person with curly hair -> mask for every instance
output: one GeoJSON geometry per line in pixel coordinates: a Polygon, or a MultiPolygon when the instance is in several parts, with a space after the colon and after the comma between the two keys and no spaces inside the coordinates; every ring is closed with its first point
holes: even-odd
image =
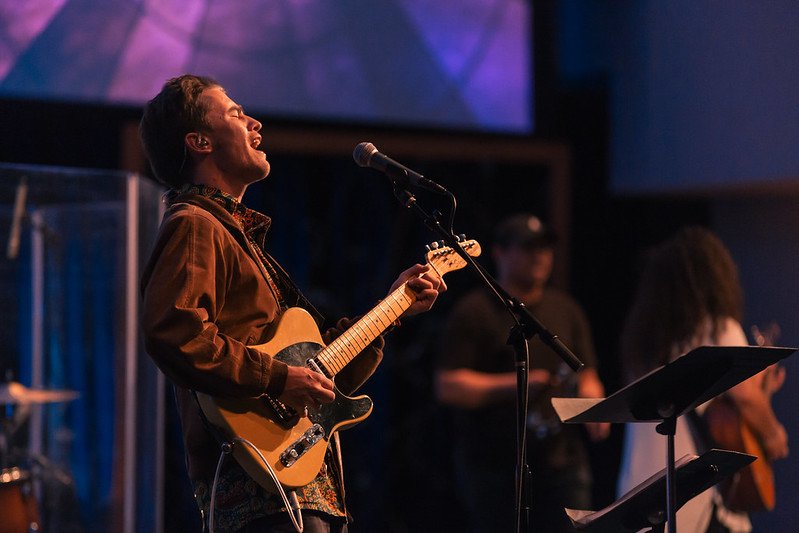
{"type": "MultiPolygon", "coordinates": [[[[743,295],[736,264],[724,244],[713,232],[701,227],[686,227],[649,251],[621,336],[621,352],[624,378],[628,383],[702,345],[741,346],[749,344],[741,325],[743,313],[743,295]]],[[[735,386],[725,393],[763,445],[769,460],[784,458],[788,453],[788,441],[785,429],[770,406],[770,394],[783,383],[784,371],[774,366],[735,386]]],[[[666,454],[666,439],[655,431],[654,424],[636,423],[626,425],[618,488],[620,496],[663,468],[663,458],[666,454]]],[[[744,532],[752,530],[747,514],[726,509],[718,490],[714,488],[699,495],[684,505],[676,514],[680,532],[744,532]]],[[[706,406],[678,418],[675,439],[675,458],[703,452],[709,446],[707,425],[700,417],[706,406]]]]}

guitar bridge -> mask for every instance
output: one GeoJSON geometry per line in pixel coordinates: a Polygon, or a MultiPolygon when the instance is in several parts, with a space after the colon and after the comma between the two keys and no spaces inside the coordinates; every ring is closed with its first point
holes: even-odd
{"type": "Polygon", "coordinates": [[[312,447],[325,436],[325,432],[323,428],[320,424],[314,424],[304,432],[302,436],[294,442],[280,454],[280,462],[286,467],[290,467],[312,447]]]}
{"type": "Polygon", "coordinates": [[[270,408],[273,414],[273,420],[285,429],[290,429],[296,425],[300,417],[296,411],[279,400],[268,395],[266,394],[261,396],[262,401],[270,408]]]}

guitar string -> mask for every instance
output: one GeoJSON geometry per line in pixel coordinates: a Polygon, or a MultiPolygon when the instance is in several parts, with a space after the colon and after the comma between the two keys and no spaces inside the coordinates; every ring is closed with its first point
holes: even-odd
{"type": "MultiPolygon", "coordinates": [[[[362,351],[395,321],[399,318],[400,315],[412,305],[414,298],[409,297],[404,289],[408,286],[405,282],[340,336],[316,355],[315,360],[323,367],[332,370],[334,375],[342,370],[356,355],[362,351]],[[393,320],[383,306],[383,302],[387,303],[389,309],[394,315],[393,320]],[[379,311],[389,319],[389,324],[383,323],[379,311]],[[376,331],[371,327],[378,322],[383,328],[376,331]],[[392,301],[400,307],[398,312],[391,305],[392,301]]],[[[429,258],[427,262],[440,278],[443,278],[443,274],[436,266],[436,262],[440,260],[443,267],[449,266],[451,270],[456,261],[447,258],[453,252],[440,250],[436,256],[429,258]]]]}
{"type": "MultiPolygon", "coordinates": [[[[375,333],[369,325],[377,322],[382,323],[379,319],[379,315],[374,308],[318,354],[316,358],[326,367],[334,369],[336,374],[353,358],[367,347],[380,333],[375,333]],[[370,340],[368,335],[363,335],[365,325],[373,336],[370,340]]],[[[390,321],[389,325],[395,321],[414,301],[403,292],[407,284],[403,284],[377,306],[386,316],[390,316],[382,307],[382,303],[386,302],[390,311],[394,314],[394,319],[390,321]],[[392,299],[399,307],[399,311],[395,310],[391,303],[392,299]]],[[[383,331],[389,326],[384,326],[383,331]]]]}

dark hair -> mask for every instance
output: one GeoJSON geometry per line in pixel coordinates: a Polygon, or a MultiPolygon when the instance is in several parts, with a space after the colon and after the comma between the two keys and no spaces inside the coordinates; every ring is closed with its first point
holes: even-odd
{"type": "Polygon", "coordinates": [[[209,88],[220,86],[215,80],[205,77],[186,74],[168,80],[158,94],[146,104],[139,127],[139,134],[145,154],[157,179],[171,188],[177,188],[185,182],[192,163],[189,159],[185,149],[184,138],[187,133],[204,129],[208,126],[205,116],[207,110],[199,103],[198,98],[203,91],[209,88]]]}
{"type": "Polygon", "coordinates": [[[686,345],[697,338],[710,322],[712,337],[718,334],[725,319],[730,318],[741,321],[743,310],[743,293],[739,280],[737,268],[728,250],[718,237],[709,230],[699,227],[689,227],[681,230],[670,239],[653,248],[648,255],[631,308],[624,325],[621,342],[621,353],[625,371],[625,379],[629,382],[669,361],[675,346],[686,345]]]}

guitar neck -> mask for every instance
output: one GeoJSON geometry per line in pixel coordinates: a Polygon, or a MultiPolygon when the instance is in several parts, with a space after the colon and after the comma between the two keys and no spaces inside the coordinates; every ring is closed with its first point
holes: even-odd
{"type": "Polygon", "coordinates": [[[376,306],[357,321],[342,334],[316,355],[315,359],[331,377],[339,372],[358,354],[362,351],[395,322],[413,303],[417,298],[406,282],[402,284],[376,306]]]}
{"type": "MultiPolygon", "coordinates": [[[[415,294],[405,282],[396,289],[314,357],[312,361],[331,378],[336,374],[395,322],[417,299],[415,294]]],[[[438,243],[434,243],[426,255],[426,261],[439,276],[464,267],[467,263],[451,248],[442,246],[438,243]]],[[[473,258],[481,253],[479,242],[472,240],[462,240],[459,247],[473,258]]]]}

